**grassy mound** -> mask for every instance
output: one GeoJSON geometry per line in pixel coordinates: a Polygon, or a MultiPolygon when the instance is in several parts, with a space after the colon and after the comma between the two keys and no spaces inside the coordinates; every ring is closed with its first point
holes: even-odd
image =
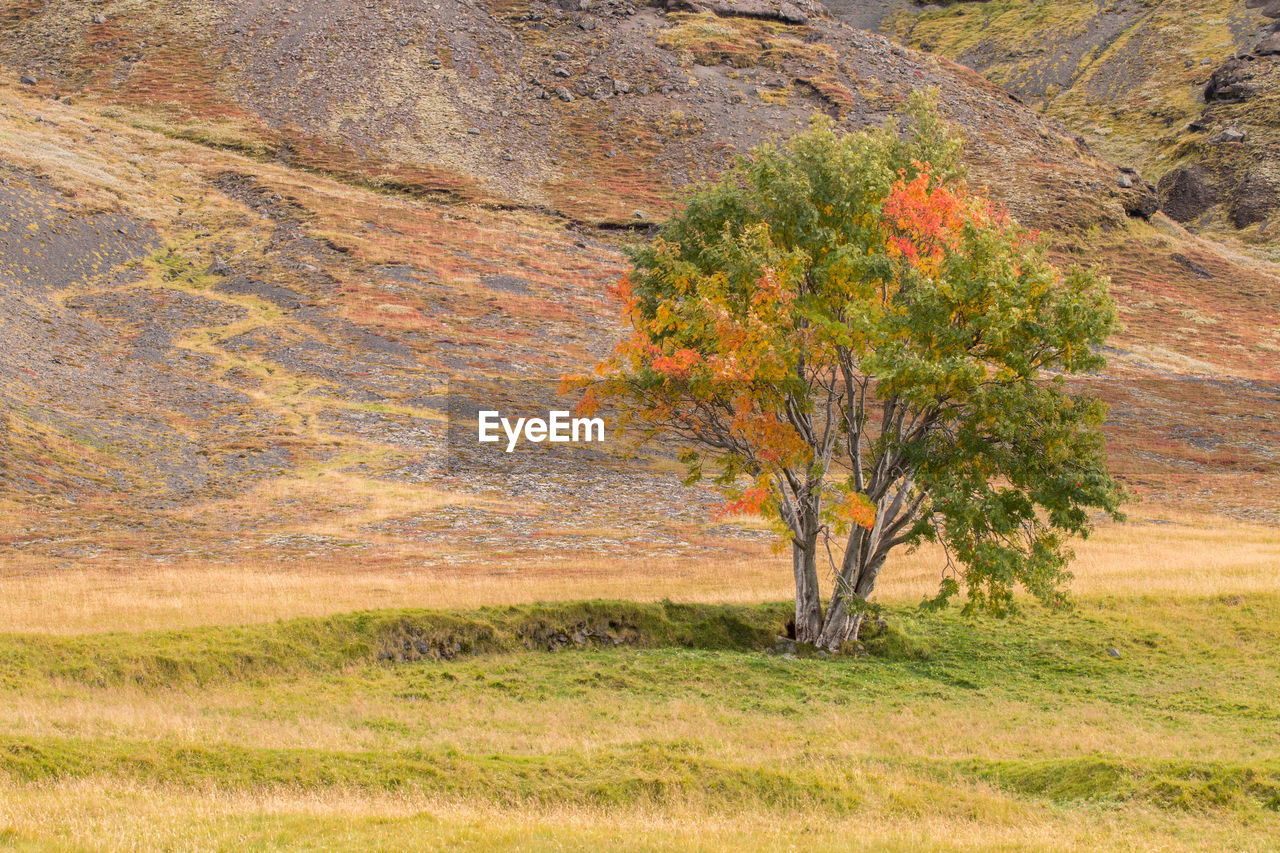
{"type": "Polygon", "coordinates": [[[34,678],[52,678],[99,686],[164,686],[197,685],[337,670],[356,663],[452,659],[459,656],[540,649],[550,651],[573,647],[671,647],[758,650],[771,646],[786,621],[789,604],[738,606],[595,601],[487,608],[471,611],[379,611],[300,619],[243,627],[210,627],[168,632],[122,633],[68,637],[0,636],[0,683],[19,684],[34,678]]]}

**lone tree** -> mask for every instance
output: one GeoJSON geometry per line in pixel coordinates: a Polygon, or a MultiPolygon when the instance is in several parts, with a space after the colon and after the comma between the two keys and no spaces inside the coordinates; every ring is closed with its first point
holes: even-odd
{"type": "Polygon", "coordinates": [[[690,482],[713,472],[733,510],[774,517],[791,546],[796,591],[795,638],[833,651],[856,636],[882,568],[892,550],[934,540],[947,554],[936,604],[966,589],[967,607],[1008,612],[1019,584],[1050,606],[1064,606],[1070,535],[1088,535],[1094,507],[1118,519],[1121,491],[1105,467],[1101,402],[1068,392],[1062,377],[1103,367],[1099,348],[1117,323],[1106,280],[1085,269],[1055,270],[1042,243],[965,182],[959,160],[961,144],[925,94],[911,100],[906,126],[841,136],[823,119],[783,147],[763,146],[731,165],[717,182],[698,188],[653,242],[633,252],[633,270],[617,286],[634,333],[602,367],[598,394],[620,407],[627,422],[686,440],[690,482]],[[825,609],[819,591],[820,567],[829,565],[835,581],[825,609]]]}

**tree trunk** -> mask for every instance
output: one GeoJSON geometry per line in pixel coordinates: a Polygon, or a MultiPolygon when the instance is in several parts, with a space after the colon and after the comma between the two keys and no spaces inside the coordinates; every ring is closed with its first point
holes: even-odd
{"type": "Polygon", "coordinates": [[[819,640],[823,625],[816,559],[817,549],[817,539],[816,534],[802,542],[793,539],[793,564],[796,588],[795,613],[795,637],[798,642],[816,644],[819,640]]]}
{"type": "Polygon", "coordinates": [[[842,584],[834,591],[819,638],[815,645],[835,653],[847,642],[855,642],[866,612],[862,606],[872,593],[880,570],[885,562],[884,557],[873,557],[870,563],[850,566],[842,584]]]}
{"type": "Polygon", "coordinates": [[[873,591],[880,571],[887,559],[882,556],[861,568],[854,588],[854,594],[864,600],[868,599],[873,591]]]}
{"type": "Polygon", "coordinates": [[[837,652],[847,642],[856,641],[860,627],[866,614],[861,608],[850,609],[848,595],[837,590],[828,609],[826,620],[816,645],[831,652],[837,652]]]}

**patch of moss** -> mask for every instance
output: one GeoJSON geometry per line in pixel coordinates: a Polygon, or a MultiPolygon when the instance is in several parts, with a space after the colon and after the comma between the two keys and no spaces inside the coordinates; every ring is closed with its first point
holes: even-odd
{"type": "Polygon", "coordinates": [[[728,65],[737,68],[760,66],[781,70],[789,63],[831,67],[836,61],[834,50],[828,45],[805,39],[810,33],[808,28],[791,26],[777,22],[743,17],[719,17],[710,13],[679,13],[668,16],[673,25],[660,32],[657,42],[659,46],[682,55],[685,61],[707,66],[728,65]]]}

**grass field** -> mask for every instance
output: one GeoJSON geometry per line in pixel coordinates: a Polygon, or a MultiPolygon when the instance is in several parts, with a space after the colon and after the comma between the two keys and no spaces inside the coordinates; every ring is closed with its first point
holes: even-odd
{"type": "MultiPolygon", "coordinates": [[[[394,553],[375,561],[365,553],[326,555],[286,562],[249,555],[230,562],[175,561],[127,566],[118,560],[87,562],[70,569],[55,566],[46,558],[13,550],[0,567],[0,624],[15,633],[67,634],[251,623],[304,616],[317,617],[354,610],[421,607],[462,608],[593,597],[736,604],[783,600],[792,594],[787,555],[778,555],[768,542],[758,542],[707,558],[640,559],[620,566],[617,559],[580,553],[546,553],[526,559],[495,558],[488,564],[417,568],[394,553]]],[[[1280,530],[1270,526],[1140,507],[1134,518],[1122,525],[1103,523],[1089,540],[1076,543],[1074,593],[1082,597],[1155,595],[1204,596],[1280,592],[1280,530]]],[[[943,554],[928,547],[896,555],[877,586],[878,599],[906,606],[936,594],[943,554]]]]}
{"type": "Polygon", "coordinates": [[[910,557],[885,578],[885,629],[867,640],[867,657],[784,657],[770,653],[787,604],[553,603],[602,589],[609,595],[653,600],[664,580],[681,601],[782,601],[786,560],[766,554],[744,560],[739,593],[727,596],[713,566],[664,579],[662,565],[626,567],[612,586],[593,575],[531,570],[527,586],[494,575],[466,586],[404,580],[387,599],[371,597],[358,572],[274,576],[264,568],[220,589],[211,571],[157,575],[7,572],[0,583],[0,618],[13,632],[0,637],[0,849],[150,849],[484,849],[1271,850],[1280,828],[1280,535],[1266,527],[1177,517],[1103,529],[1079,550],[1076,611],[1063,616],[1034,609],[1010,621],[918,613],[913,604],[928,587],[928,553],[910,557]],[[585,630],[613,637],[549,652],[547,638],[585,630]],[[524,596],[549,603],[506,605],[524,596]]]}

